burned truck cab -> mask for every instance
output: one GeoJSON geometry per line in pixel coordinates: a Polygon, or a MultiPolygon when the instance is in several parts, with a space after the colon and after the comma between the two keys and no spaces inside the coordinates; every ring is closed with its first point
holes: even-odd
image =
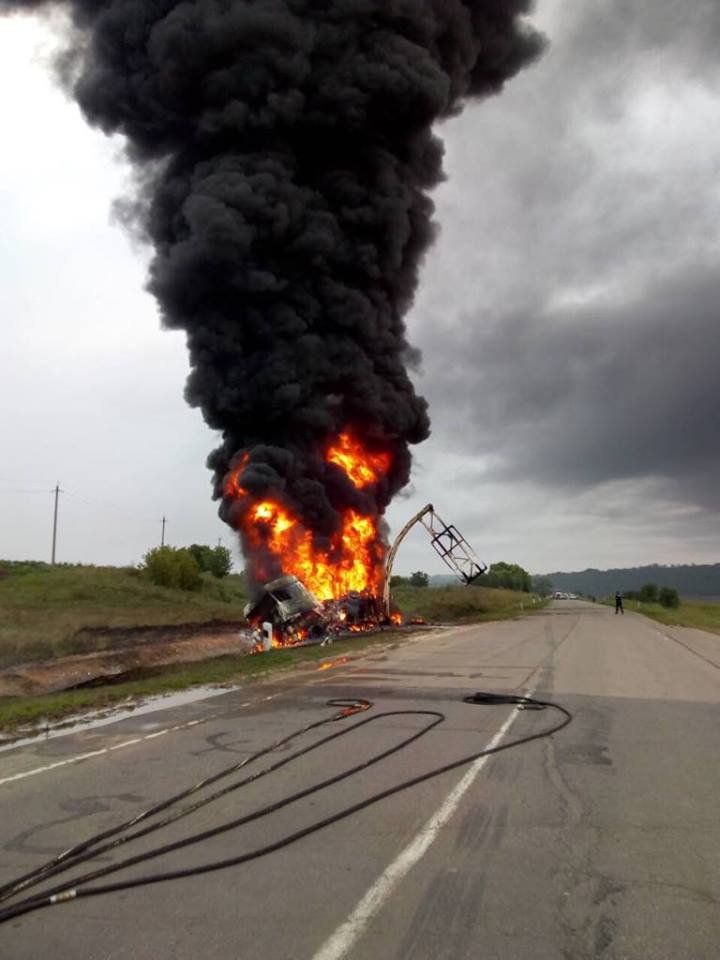
{"type": "Polygon", "coordinates": [[[315,596],[295,576],[287,575],[262,585],[255,599],[245,607],[244,614],[249,623],[258,630],[262,630],[263,624],[272,624],[273,640],[282,644],[300,643],[307,639],[317,639],[323,636],[326,631],[326,620],[322,606],[315,596]]]}

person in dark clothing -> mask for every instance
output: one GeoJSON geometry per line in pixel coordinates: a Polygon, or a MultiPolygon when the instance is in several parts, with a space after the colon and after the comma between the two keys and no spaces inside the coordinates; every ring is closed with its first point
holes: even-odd
{"type": "Polygon", "coordinates": [[[622,595],[620,591],[617,591],[615,595],[615,612],[616,616],[619,612],[624,615],[624,610],[623,606],[622,595]]]}

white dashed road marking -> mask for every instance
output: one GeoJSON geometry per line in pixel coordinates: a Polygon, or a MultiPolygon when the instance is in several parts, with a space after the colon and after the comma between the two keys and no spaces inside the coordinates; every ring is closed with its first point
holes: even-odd
{"type": "Polygon", "coordinates": [[[5,777],[0,779],[1,786],[56,769],[97,757],[171,733],[191,728],[197,725],[217,718],[217,714],[209,717],[190,721],[160,730],[140,737],[136,737],[120,743],[63,759],[47,765],[5,777]]]}
{"type": "MultiPolygon", "coordinates": [[[[0,779],[0,786],[46,772],[107,754],[111,752],[154,739],[167,734],[190,728],[202,723],[217,719],[219,715],[213,715],[206,718],[198,719],[170,727],[139,737],[134,738],[117,744],[71,757],[37,768],[0,779]]],[[[262,698],[261,702],[266,702],[275,699],[279,694],[275,693],[262,698]]],[[[240,707],[253,706],[253,701],[247,701],[240,704],[240,707]]]]}

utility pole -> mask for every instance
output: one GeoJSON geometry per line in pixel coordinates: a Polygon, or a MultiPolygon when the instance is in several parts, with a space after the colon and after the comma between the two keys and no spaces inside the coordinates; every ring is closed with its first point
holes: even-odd
{"type": "Polygon", "coordinates": [[[165,536],[166,518],[164,515],[162,518],[162,526],[161,543],[161,547],[164,547],[165,543],[165,536]]]}
{"type": "Polygon", "coordinates": [[[58,509],[59,495],[61,491],[58,482],[54,491],[54,503],[53,526],[52,544],[51,565],[55,565],[56,559],[57,524],[58,516],[58,509]]]}

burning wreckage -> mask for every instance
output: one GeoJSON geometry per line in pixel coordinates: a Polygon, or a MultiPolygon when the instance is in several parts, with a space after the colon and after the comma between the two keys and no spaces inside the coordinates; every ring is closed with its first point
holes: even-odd
{"type": "Polygon", "coordinates": [[[239,535],[253,600],[247,617],[269,643],[303,642],[390,619],[390,573],[399,542],[412,524],[423,522],[438,553],[468,583],[484,570],[456,529],[442,523],[430,506],[416,516],[390,549],[383,517],[391,501],[410,481],[413,448],[431,434],[427,402],[416,393],[407,362],[419,354],[408,342],[405,318],[415,296],[422,259],[436,234],[432,190],[445,178],[438,122],[458,115],[466,101],[500,93],[506,81],[541,54],[545,39],[526,21],[533,0],[420,0],[370,3],[341,0],[162,0],[0,0],[0,14],[66,6],[73,25],[59,60],[85,118],[106,133],[124,137],[138,192],[128,200],[129,221],[153,247],[148,288],[156,297],[165,328],[186,331],[191,371],[184,395],[222,440],[207,458],[221,518],[239,535]]]}
{"type": "Polygon", "coordinates": [[[285,575],[264,584],[245,609],[245,617],[255,630],[257,652],[266,652],[275,647],[284,647],[312,643],[325,643],[337,636],[391,626],[401,626],[404,621],[402,614],[394,608],[390,591],[390,581],[394,562],[399,546],[415,524],[421,523],[429,534],[433,548],[462,582],[469,585],[488,569],[477,558],[469,545],[454,526],[445,524],[430,504],[411,519],[400,532],[388,554],[384,569],[382,598],[366,591],[350,590],[338,599],[319,600],[295,575],[285,575]]]}
{"type": "Polygon", "coordinates": [[[255,628],[257,636],[256,651],[266,651],[274,647],[292,646],[307,643],[322,643],[342,633],[366,631],[386,622],[378,598],[352,591],[338,600],[319,601],[294,575],[286,575],[266,584],[261,588],[259,597],[245,607],[246,620],[255,628]]]}

